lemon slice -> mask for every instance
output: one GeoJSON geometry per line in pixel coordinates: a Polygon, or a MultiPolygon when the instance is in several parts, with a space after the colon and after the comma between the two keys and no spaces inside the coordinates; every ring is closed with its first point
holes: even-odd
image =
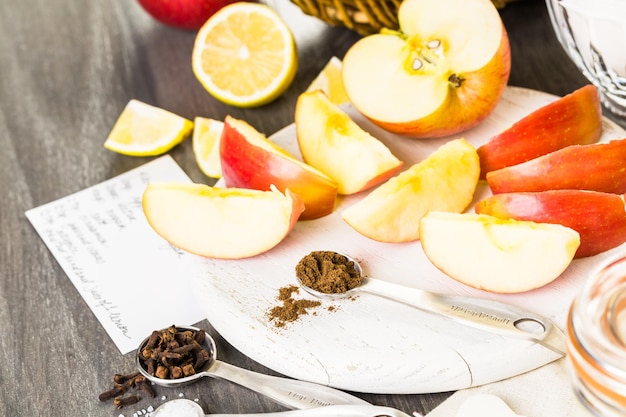
{"type": "Polygon", "coordinates": [[[150,156],[163,154],[184,140],[190,133],[193,128],[193,122],[166,110],[133,99],[126,105],[105,142],[104,147],[110,150],[121,154],[135,156],[150,156]]]}
{"type": "Polygon", "coordinates": [[[341,73],[342,63],[340,59],[334,56],[333,56],[322,70],[309,86],[306,91],[321,90],[325,93],[332,103],[339,105],[349,102],[349,99],[345,90],[341,73]]]}
{"type": "Polygon", "coordinates": [[[224,122],[213,119],[200,117],[194,118],[194,129],[192,141],[194,155],[197,163],[202,172],[209,177],[218,179],[222,177],[220,155],[220,140],[222,131],[224,126],[224,122]]]}
{"type": "Polygon", "coordinates": [[[297,69],[297,56],[294,38],[289,28],[274,10],[264,4],[244,2],[237,2],[224,7],[208,19],[198,32],[196,37],[192,55],[192,67],[194,74],[207,91],[217,99],[227,104],[239,107],[254,107],[269,103],[282,94],[292,82],[297,69]]]}

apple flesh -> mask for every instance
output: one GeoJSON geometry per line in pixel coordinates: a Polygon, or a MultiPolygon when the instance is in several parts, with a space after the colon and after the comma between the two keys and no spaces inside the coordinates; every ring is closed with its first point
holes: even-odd
{"type": "Polygon", "coordinates": [[[504,219],[512,219],[564,225],[577,231],[580,236],[580,246],[576,253],[575,258],[591,256],[606,251],[626,242],[626,212],[624,195],[582,190],[551,190],[539,192],[526,192],[498,194],[487,198],[477,203],[474,208],[477,213],[489,215],[504,219]]]}
{"type": "Polygon", "coordinates": [[[519,293],[541,287],[555,280],[569,266],[580,243],[580,238],[576,231],[561,225],[502,219],[482,214],[464,213],[431,212],[420,219],[420,241],[425,254],[434,266],[455,280],[472,287],[496,293],[519,293]]]}
{"type": "Polygon", "coordinates": [[[398,8],[399,32],[386,31],[364,37],[353,45],[344,56],[342,74],[345,89],[350,100],[358,110],[376,124],[391,132],[416,138],[449,136],[468,129],[478,124],[493,112],[507,85],[511,64],[509,40],[498,11],[490,0],[405,0],[398,8]]]}
{"type": "Polygon", "coordinates": [[[138,2],[148,14],[158,21],[162,23],[173,27],[192,30],[198,29],[216,12],[226,5],[233,3],[237,0],[138,0],[138,2]]]}
{"type": "Polygon", "coordinates": [[[569,189],[588,190],[619,194],[626,193],[626,138],[603,143],[597,143],[586,145],[571,145],[523,163],[507,167],[487,173],[486,179],[493,193],[519,192],[526,191],[543,191],[555,189],[569,189]]]}
{"type": "Polygon", "coordinates": [[[458,139],[446,143],[424,160],[412,166],[405,171],[381,185],[358,202],[349,207],[342,212],[343,219],[353,228],[363,235],[375,240],[385,242],[405,242],[419,239],[419,219],[430,210],[461,212],[472,202],[478,181],[480,169],[479,160],[475,148],[464,139],[458,139]]]}
{"type": "Polygon", "coordinates": [[[320,171],[292,156],[244,121],[227,116],[224,123],[224,127],[220,141],[220,159],[222,170],[222,177],[227,187],[248,188],[266,191],[273,185],[279,190],[284,192],[288,189],[294,193],[298,194],[304,203],[305,209],[300,218],[304,220],[314,219],[327,215],[334,210],[338,187],[335,181],[320,171]]]}
{"type": "Polygon", "coordinates": [[[488,172],[525,162],[543,155],[571,145],[582,145],[595,143],[600,139],[602,132],[602,118],[601,107],[597,88],[592,85],[587,85],[530,113],[502,132],[490,138],[488,142],[477,149],[481,162],[481,178],[485,178],[488,172]]]}
{"type": "Polygon", "coordinates": [[[283,240],[293,228],[304,208],[304,204],[298,196],[288,191],[284,194],[277,190],[265,191],[245,189],[210,187],[203,184],[168,182],[148,183],[142,197],[142,204],[147,221],[157,234],[174,246],[191,253],[211,258],[236,259],[251,257],[270,250],[283,240]]]}
{"type": "Polygon", "coordinates": [[[336,181],[338,185],[338,193],[344,195],[354,194],[379,184],[391,177],[401,170],[403,163],[378,139],[369,134],[353,121],[350,116],[329,100],[327,96],[320,90],[302,93],[297,100],[295,112],[295,122],[298,144],[305,162],[323,172],[336,181]]]}

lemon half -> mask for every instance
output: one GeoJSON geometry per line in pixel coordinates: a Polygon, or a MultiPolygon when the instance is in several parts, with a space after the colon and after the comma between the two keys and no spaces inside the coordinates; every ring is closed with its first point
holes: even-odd
{"type": "Polygon", "coordinates": [[[222,102],[239,107],[254,107],[269,103],[282,94],[292,82],[297,69],[297,53],[293,34],[277,13],[267,5],[257,3],[239,2],[225,6],[207,20],[197,33],[192,55],[192,70],[199,81],[209,93],[222,102]]]}

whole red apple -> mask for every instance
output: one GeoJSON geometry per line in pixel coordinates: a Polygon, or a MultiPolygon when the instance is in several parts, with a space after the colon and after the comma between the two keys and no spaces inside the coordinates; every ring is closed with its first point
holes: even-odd
{"type": "Polygon", "coordinates": [[[200,28],[206,21],[210,17],[216,12],[225,6],[237,0],[138,0],[139,4],[154,18],[164,24],[178,28],[194,30],[200,28]]]}

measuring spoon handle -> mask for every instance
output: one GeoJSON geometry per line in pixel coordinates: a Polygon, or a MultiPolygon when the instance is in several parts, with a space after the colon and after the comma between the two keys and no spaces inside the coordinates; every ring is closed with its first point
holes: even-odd
{"type": "Polygon", "coordinates": [[[313,409],[301,410],[296,410],[268,413],[239,414],[235,415],[231,414],[208,414],[207,417],[410,417],[409,415],[399,410],[389,407],[369,405],[330,405],[332,406],[318,407],[313,409]]]}
{"type": "Polygon", "coordinates": [[[509,336],[537,342],[546,342],[549,337],[550,346],[545,346],[562,355],[561,341],[564,349],[564,340],[551,340],[560,338],[561,332],[550,320],[532,312],[506,303],[478,298],[439,294],[369,278],[365,278],[359,289],[362,291],[400,302],[424,311],[438,314],[461,323],[504,336],[509,336]]]}
{"type": "Polygon", "coordinates": [[[323,406],[352,404],[357,405],[369,405],[369,403],[357,397],[342,391],[324,385],[293,379],[266,375],[240,368],[217,359],[210,369],[210,376],[220,378],[234,383],[261,394],[289,408],[296,409],[310,409],[323,406]]]}

